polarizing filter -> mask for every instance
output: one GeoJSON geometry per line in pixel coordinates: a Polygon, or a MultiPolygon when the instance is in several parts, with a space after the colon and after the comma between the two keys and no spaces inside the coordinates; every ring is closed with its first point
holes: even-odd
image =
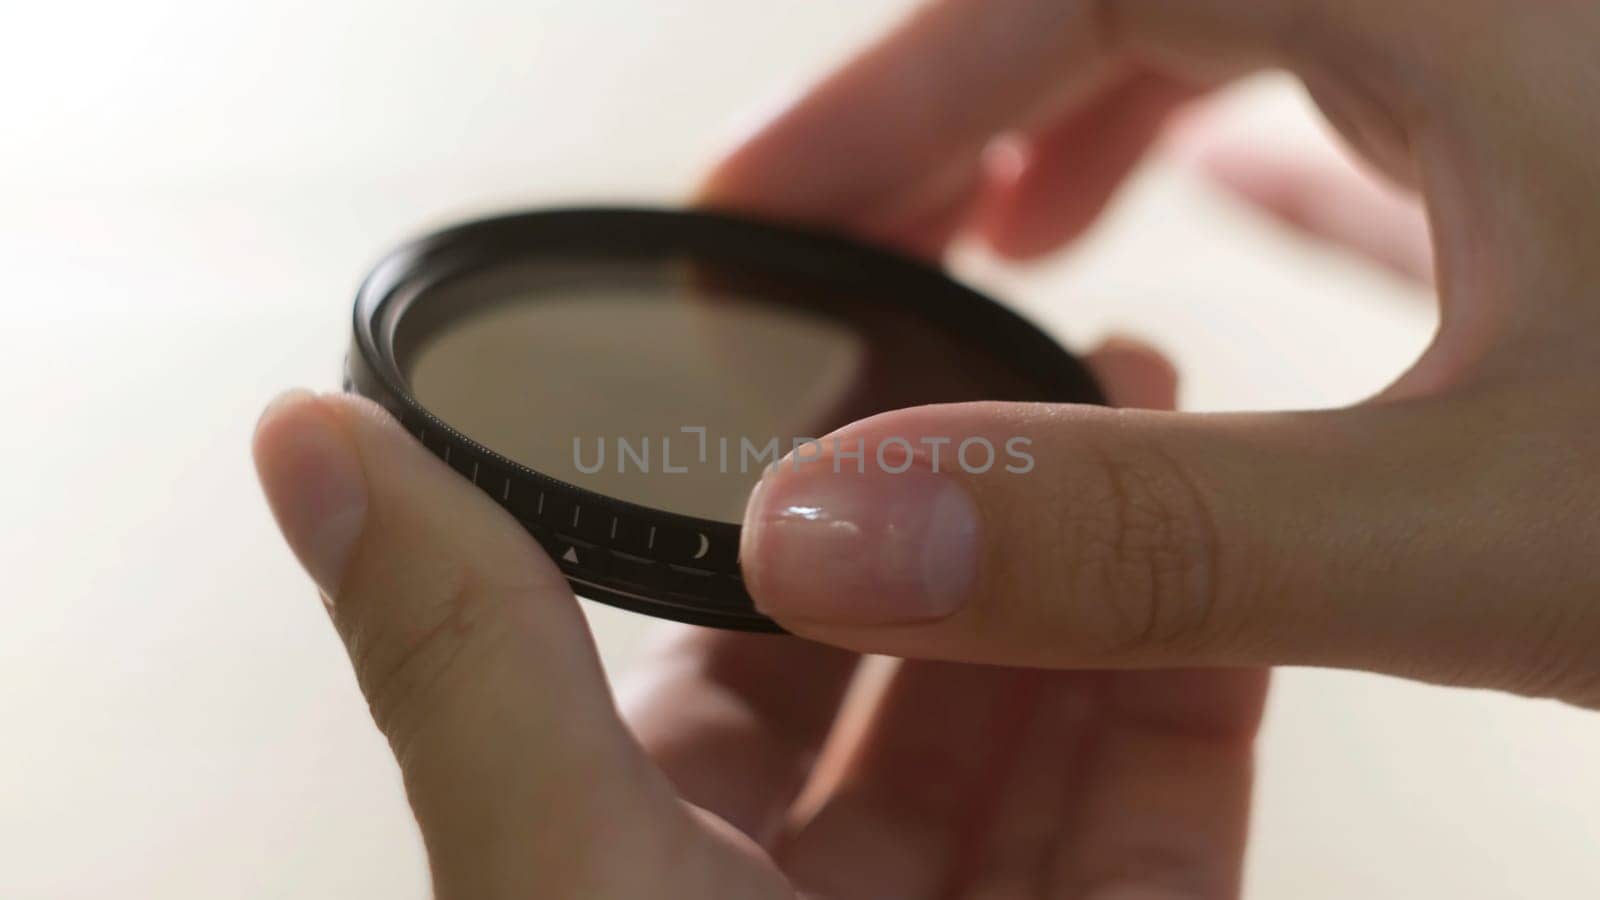
{"type": "Polygon", "coordinates": [[[579,596],[663,618],[740,630],[780,630],[752,607],[736,559],[744,503],[763,470],[799,445],[878,412],[928,404],[981,400],[1102,403],[1101,393],[1083,367],[1056,342],[1013,312],[923,263],[825,232],[718,213],[616,208],[585,208],[530,212],[473,222],[418,239],[385,257],[359,289],[344,386],[384,405],[427,448],[510,512],[556,561],[579,596]]]}

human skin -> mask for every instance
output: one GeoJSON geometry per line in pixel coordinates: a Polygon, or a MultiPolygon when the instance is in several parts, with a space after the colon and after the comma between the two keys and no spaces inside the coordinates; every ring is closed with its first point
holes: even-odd
{"type": "Polygon", "coordinates": [[[353,397],[286,394],[263,415],[254,446],[264,489],[289,543],[319,587],[404,776],[440,897],[624,898],[1223,898],[1237,895],[1247,830],[1252,751],[1270,664],[1341,666],[1600,705],[1600,404],[1592,336],[1600,322],[1600,118],[1591,107],[1600,76],[1600,6],[1578,2],[1310,0],[944,0],[932,3],[773,118],[725,159],[704,185],[704,203],[849,228],[932,257],[961,230],[1021,259],[1049,251],[1087,227],[1176,106],[1241,73],[1272,65],[1296,71],[1367,162],[1422,196],[1432,247],[1416,211],[1300,163],[1214,145],[1201,155],[1224,182],[1292,223],[1437,283],[1443,322],[1431,350],[1378,398],[1345,411],[1203,417],[1172,412],[1176,377],[1155,352],[1123,339],[1089,358],[1121,410],[970,404],[892,413],[847,427],[848,436],[1029,435],[1038,467],[1026,478],[831,479],[783,466],[751,501],[742,556],[757,603],[806,640],[683,630],[640,666],[618,710],[565,579],[506,513],[422,449],[377,407],[353,397]],[[872,508],[916,509],[904,485],[966,497],[970,543],[934,555],[969,554],[970,580],[931,587],[903,565],[915,523],[875,520],[872,508]],[[875,692],[840,710],[862,651],[907,657],[875,692]],[[788,511],[803,505],[856,530],[839,543],[788,511]]]}

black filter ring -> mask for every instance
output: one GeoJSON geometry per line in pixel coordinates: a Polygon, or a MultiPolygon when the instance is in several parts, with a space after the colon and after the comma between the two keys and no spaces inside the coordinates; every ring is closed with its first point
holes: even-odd
{"type": "Polygon", "coordinates": [[[395,343],[396,327],[416,298],[442,278],[515,260],[581,258],[649,259],[698,256],[833,285],[871,302],[906,308],[967,340],[988,343],[1037,383],[1044,398],[1059,402],[1103,404],[1102,393],[1084,367],[1055,341],[1019,315],[918,261],[818,230],[717,213],[629,208],[575,208],[528,212],[470,222],[413,241],[385,257],[360,287],[355,305],[353,343],[346,360],[344,389],[371,398],[388,409],[423,445],[513,514],[556,562],[579,595],[620,608],[697,625],[776,633],[783,629],[754,609],[738,567],[740,525],[675,514],[622,501],[552,478],[501,455],[465,436],[427,410],[410,394],[395,343]]]}

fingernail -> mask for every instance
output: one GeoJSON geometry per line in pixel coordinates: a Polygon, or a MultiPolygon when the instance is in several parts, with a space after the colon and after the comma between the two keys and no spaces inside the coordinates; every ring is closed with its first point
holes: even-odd
{"type": "Polygon", "coordinates": [[[837,473],[828,459],[796,465],[786,461],[767,474],[747,506],[741,549],[741,563],[759,609],[775,618],[843,625],[883,625],[940,619],[957,612],[974,583],[979,554],[979,516],[975,502],[960,480],[948,472],[936,473],[919,461],[900,475],[870,466],[864,474],[849,466],[837,473]]]}
{"type": "Polygon", "coordinates": [[[280,395],[265,409],[257,425],[254,446],[257,468],[271,509],[292,550],[317,585],[330,596],[336,593],[365,522],[369,498],[363,469],[354,444],[317,397],[306,390],[293,390],[280,395]]]}

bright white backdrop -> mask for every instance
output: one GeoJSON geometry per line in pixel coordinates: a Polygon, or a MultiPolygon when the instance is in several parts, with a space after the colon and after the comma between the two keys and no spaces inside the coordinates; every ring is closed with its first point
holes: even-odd
{"type": "MultiPolygon", "coordinates": [[[[0,16],[0,468],[0,895],[7,898],[424,897],[426,875],[395,772],[311,591],[273,531],[250,474],[246,441],[260,405],[283,385],[331,386],[343,346],[349,297],[366,264],[395,239],[461,215],[552,199],[677,199],[741,124],[904,8],[903,0],[631,0],[426,3],[413,1],[101,3],[7,6],[0,16]]],[[[1592,897],[1600,894],[1600,717],[1561,707],[1338,673],[1289,672],[1280,677],[1265,736],[1250,889],[1255,897],[1592,897]]],[[[1157,163],[1078,253],[1023,272],[967,257],[967,274],[1026,305],[1079,344],[1113,328],[1145,333],[1172,351],[1187,375],[1186,405],[1202,409],[1322,406],[1353,401],[1379,387],[1417,353],[1433,325],[1425,299],[1373,270],[1284,236],[1172,165],[1157,163]]],[[[1268,79],[1229,101],[1241,126],[1306,134],[1297,92],[1268,79]]],[[[641,621],[599,609],[592,617],[610,668],[627,667],[641,621]]]]}

